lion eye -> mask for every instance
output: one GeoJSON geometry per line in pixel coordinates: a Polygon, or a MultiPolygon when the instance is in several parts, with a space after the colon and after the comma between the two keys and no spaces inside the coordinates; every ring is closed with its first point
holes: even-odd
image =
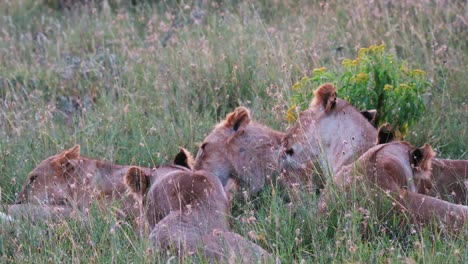
{"type": "Polygon", "coordinates": [[[200,148],[203,150],[205,150],[207,143],[203,143],[200,148]]]}

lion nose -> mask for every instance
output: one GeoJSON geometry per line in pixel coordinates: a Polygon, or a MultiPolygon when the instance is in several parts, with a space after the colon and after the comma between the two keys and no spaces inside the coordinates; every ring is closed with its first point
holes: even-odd
{"type": "Polygon", "coordinates": [[[300,144],[296,143],[291,146],[292,147],[286,148],[285,153],[287,156],[291,157],[291,156],[299,154],[302,150],[302,148],[300,144]]]}
{"type": "Polygon", "coordinates": [[[294,149],[292,148],[287,149],[285,150],[285,154],[289,156],[293,156],[294,154],[294,149]]]}

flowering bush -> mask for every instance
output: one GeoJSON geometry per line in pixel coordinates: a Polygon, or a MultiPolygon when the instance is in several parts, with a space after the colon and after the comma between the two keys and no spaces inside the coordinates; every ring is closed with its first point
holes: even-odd
{"type": "Polygon", "coordinates": [[[376,124],[390,122],[400,133],[405,133],[408,127],[415,123],[422,114],[425,108],[422,96],[428,89],[430,83],[424,71],[417,69],[409,69],[406,62],[399,62],[393,54],[385,51],[385,45],[378,46],[374,45],[367,48],[360,48],[357,59],[343,59],[341,70],[335,73],[328,72],[326,68],[314,69],[312,77],[305,77],[293,85],[289,108],[287,112],[287,120],[291,122],[295,121],[297,107],[301,111],[305,109],[313,96],[313,89],[326,82],[331,82],[336,85],[340,97],[348,101],[359,109],[377,109],[376,124]]]}

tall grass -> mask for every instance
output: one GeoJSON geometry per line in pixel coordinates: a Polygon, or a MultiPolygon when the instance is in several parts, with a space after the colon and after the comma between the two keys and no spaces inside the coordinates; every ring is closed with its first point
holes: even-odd
{"type": "MultiPolygon", "coordinates": [[[[30,170],[43,159],[75,144],[80,144],[84,155],[125,164],[151,166],[168,162],[181,145],[195,152],[198,144],[217,122],[236,106],[245,105],[251,109],[255,119],[281,130],[286,130],[285,112],[291,85],[317,67],[336,68],[344,57],[353,57],[360,47],[383,43],[401,59],[428,72],[434,87],[426,116],[412,128],[409,138],[416,146],[428,141],[442,157],[467,158],[467,95],[465,86],[467,65],[466,3],[462,1],[423,0],[417,1],[272,1],[187,1],[186,6],[164,1],[151,5],[141,4],[133,7],[123,4],[111,10],[92,6],[60,10],[51,9],[39,0],[0,1],[0,173],[1,205],[11,203],[30,170]]],[[[302,208],[288,209],[279,196],[269,189],[250,204],[240,205],[231,218],[235,231],[249,237],[277,256],[285,263],[318,262],[467,262],[466,236],[446,236],[429,229],[400,236],[376,232],[363,236],[361,224],[362,213],[352,206],[345,206],[335,215],[318,218],[314,195],[304,195],[302,208]]],[[[120,223],[107,212],[95,209],[87,221],[65,221],[53,224],[33,225],[29,222],[0,225],[0,255],[3,261],[15,263],[44,262],[162,262],[167,256],[154,255],[147,239],[141,239],[124,223],[120,223]]]]}

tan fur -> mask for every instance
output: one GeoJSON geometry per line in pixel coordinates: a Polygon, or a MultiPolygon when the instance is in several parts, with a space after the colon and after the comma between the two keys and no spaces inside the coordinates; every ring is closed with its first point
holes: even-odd
{"type": "Polygon", "coordinates": [[[251,120],[250,116],[250,112],[247,108],[243,107],[238,107],[232,112],[228,114],[223,124],[223,126],[232,128],[232,129],[236,131],[248,125],[251,120]]]}
{"type": "Polygon", "coordinates": [[[432,176],[430,181],[424,181],[424,189],[428,195],[454,202],[454,203],[468,205],[468,160],[460,160],[438,159],[434,158],[431,165],[432,171],[432,176]]]}
{"type": "MultiPolygon", "coordinates": [[[[316,92],[317,98],[313,99],[310,107],[300,115],[296,123],[286,135],[283,142],[286,151],[282,164],[286,171],[302,171],[307,175],[307,168],[313,166],[318,161],[325,172],[330,171],[330,178],[338,184],[344,184],[354,179],[351,169],[357,165],[370,163],[365,157],[371,155],[371,150],[377,137],[377,131],[357,110],[344,100],[337,98],[332,106],[327,108],[335,92],[332,86],[328,85],[319,88],[316,92]],[[358,158],[366,162],[354,163],[358,158]],[[344,177],[339,174],[349,175],[344,177]]],[[[396,192],[405,185],[408,189],[408,197],[412,197],[421,189],[419,180],[427,179],[432,158],[434,154],[429,145],[419,149],[408,149],[404,152],[392,156],[390,150],[386,151],[388,156],[383,156],[374,169],[386,177],[378,177],[379,181],[373,182],[380,188],[396,192]],[[412,182],[408,183],[408,179],[400,177],[401,170],[406,170],[405,177],[409,176],[411,170],[412,182]],[[404,158],[408,161],[406,165],[401,164],[402,160],[397,160],[397,157],[404,158]]],[[[458,216],[465,220],[465,207],[459,207],[453,204],[448,205],[443,201],[431,198],[431,205],[423,204],[417,209],[421,215],[431,215],[423,210],[433,210],[438,201],[443,208],[437,211],[440,217],[445,218],[452,205],[456,208],[458,216]]],[[[364,171],[360,177],[369,177],[368,171],[364,171]]],[[[415,205],[414,201],[406,201],[410,204],[415,205]]],[[[375,148],[381,148],[386,145],[379,145],[375,148]]],[[[410,208],[414,214],[416,208],[410,208]]]]}
{"type": "Polygon", "coordinates": [[[412,150],[410,153],[411,166],[415,169],[415,175],[416,179],[421,180],[430,180],[431,168],[432,160],[435,156],[435,152],[430,145],[426,143],[422,148],[412,150]]]}
{"type": "MultiPolygon", "coordinates": [[[[430,177],[430,163],[433,156],[433,152],[429,145],[425,144],[422,148],[416,148],[405,142],[396,141],[391,143],[376,146],[368,151],[352,164],[343,167],[333,178],[334,184],[340,190],[345,191],[359,183],[366,183],[367,191],[372,190],[379,196],[390,195],[399,206],[403,210],[408,212],[412,218],[417,223],[429,223],[435,219],[439,220],[445,225],[453,229],[462,228],[464,224],[468,222],[468,207],[454,204],[421,194],[417,192],[418,188],[417,184],[418,174],[422,173],[430,177]],[[423,155],[418,160],[415,167],[413,158],[410,154],[416,151],[422,151],[423,155]]],[[[319,203],[322,210],[326,207],[330,192],[326,190],[319,203]]]]}
{"type": "MultiPolygon", "coordinates": [[[[312,170],[316,167],[320,167],[326,175],[329,171],[331,175],[336,173],[345,165],[352,163],[362,154],[375,145],[375,140],[377,135],[376,130],[360,112],[347,102],[339,98],[336,98],[336,92],[332,84],[320,86],[315,93],[316,95],[308,109],[301,113],[297,121],[294,125],[286,134],[283,140],[283,144],[286,154],[283,158],[281,164],[288,174],[293,171],[297,174],[307,175],[312,170]]],[[[326,182],[324,178],[317,177],[313,179],[315,185],[321,186],[326,182]]]]}
{"type": "Polygon", "coordinates": [[[332,110],[332,109],[335,105],[337,97],[336,88],[332,85],[334,84],[326,83],[319,87],[314,93],[314,98],[311,104],[312,107],[323,107],[324,111],[327,113],[332,110]]]}
{"type": "MultiPolygon", "coordinates": [[[[204,140],[198,152],[195,163],[195,169],[201,169],[211,171],[220,178],[230,198],[243,189],[252,192],[256,192],[262,189],[268,181],[267,176],[278,174],[278,154],[281,149],[281,141],[285,134],[274,130],[251,120],[250,113],[245,107],[238,107],[231,113],[226,116],[226,119],[219,123],[209,135],[204,140]],[[237,123],[238,128],[236,132],[235,128],[237,123]]],[[[281,185],[293,189],[299,186],[304,187],[304,183],[307,182],[306,187],[321,188],[322,184],[314,184],[309,175],[314,174],[315,179],[318,177],[314,170],[308,170],[306,177],[302,172],[295,175],[291,173],[280,174],[278,181],[281,185]]],[[[376,110],[362,111],[361,115],[372,119],[375,115],[376,110]]],[[[324,95],[328,98],[332,98],[334,96],[324,95]]]]}
{"type": "MultiPolygon", "coordinates": [[[[28,211],[33,214],[35,219],[40,219],[42,215],[48,215],[55,214],[54,207],[73,208],[82,210],[88,208],[93,201],[105,205],[114,200],[118,201],[122,206],[117,210],[123,217],[132,217],[138,213],[138,208],[135,204],[133,199],[129,198],[126,192],[127,189],[123,181],[123,177],[131,166],[119,165],[88,158],[80,155],[80,146],[76,145],[75,147],[48,158],[41,162],[30,172],[26,181],[23,185],[21,191],[17,194],[15,205],[11,206],[9,211],[12,216],[21,217],[25,216],[28,211]],[[52,212],[46,212],[49,208],[52,212]],[[42,209],[43,213],[39,213],[42,209]]],[[[154,169],[140,167],[138,168],[148,174],[165,173],[176,170],[183,170],[184,168],[180,166],[168,166],[154,169]]],[[[59,211],[68,212],[73,211],[64,209],[59,211]]],[[[58,215],[66,215],[66,213],[62,213],[58,215]]]]}
{"type": "MultiPolygon", "coordinates": [[[[145,193],[140,193],[135,196],[145,197],[145,208],[144,212],[151,231],[150,237],[153,241],[157,250],[175,249],[181,259],[196,252],[200,253],[210,261],[228,262],[231,256],[235,256],[235,260],[244,263],[252,263],[266,260],[271,257],[268,253],[257,245],[238,235],[229,231],[229,224],[227,218],[229,214],[229,203],[220,181],[212,174],[206,171],[180,171],[167,174],[152,182],[151,188],[145,193]]],[[[129,171],[125,177],[128,183],[138,181],[144,173],[136,168],[129,171]]],[[[132,183],[128,189],[135,190],[132,183]]]]}
{"type": "MultiPolygon", "coordinates": [[[[460,204],[468,205],[468,160],[455,160],[431,158],[426,168],[422,168],[424,171],[431,170],[431,177],[427,177],[428,173],[420,174],[419,175],[424,177],[417,177],[418,193],[425,194],[460,204]]],[[[395,140],[395,134],[390,124],[383,124],[378,131],[378,135],[377,144],[382,144],[391,142],[395,140]]],[[[428,149],[430,156],[435,157],[435,152],[431,149],[428,149]]],[[[422,151],[425,152],[424,148],[422,151]]]]}
{"type": "MultiPolygon", "coordinates": [[[[284,134],[252,121],[248,110],[243,107],[238,107],[231,113],[226,116],[226,119],[218,124],[203,141],[196,157],[194,166],[195,170],[206,170],[211,172],[219,178],[225,187],[230,179],[237,183],[229,186],[239,186],[241,190],[246,190],[250,193],[259,192],[277,171],[277,164],[281,139],[284,134]]],[[[226,188],[226,192],[230,193],[232,191],[226,188]]]]}
{"type": "MultiPolygon", "coordinates": [[[[310,108],[301,113],[296,123],[285,136],[283,143],[285,154],[281,162],[282,166],[288,174],[294,173],[299,174],[299,178],[305,178],[318,164],[326,174],[329,170],[333,176],[344,166],[352,163],[375,144],[378,133],[375,127],[357,110],[347,102],[339,98],[335,99],[335,104],[331,111],[326,111],[325,103],[329,102],[336,92],[331,84],[318,88],[316,92],[317,98],[313,98],[310,108]]],[[[458,161],[454,162],[450,160],[432,159],[436,161],[432,166],[432,180],[425,180],[424,185],[419,191],[424,194],[428,194],[446,199],[450,201],[467,204],[467,188],[464,184],[467,180],[466,161],[458,161]]],[[[326,180],[322,178],[314,178],[315,184],[319,185],[326,180]]]]}

